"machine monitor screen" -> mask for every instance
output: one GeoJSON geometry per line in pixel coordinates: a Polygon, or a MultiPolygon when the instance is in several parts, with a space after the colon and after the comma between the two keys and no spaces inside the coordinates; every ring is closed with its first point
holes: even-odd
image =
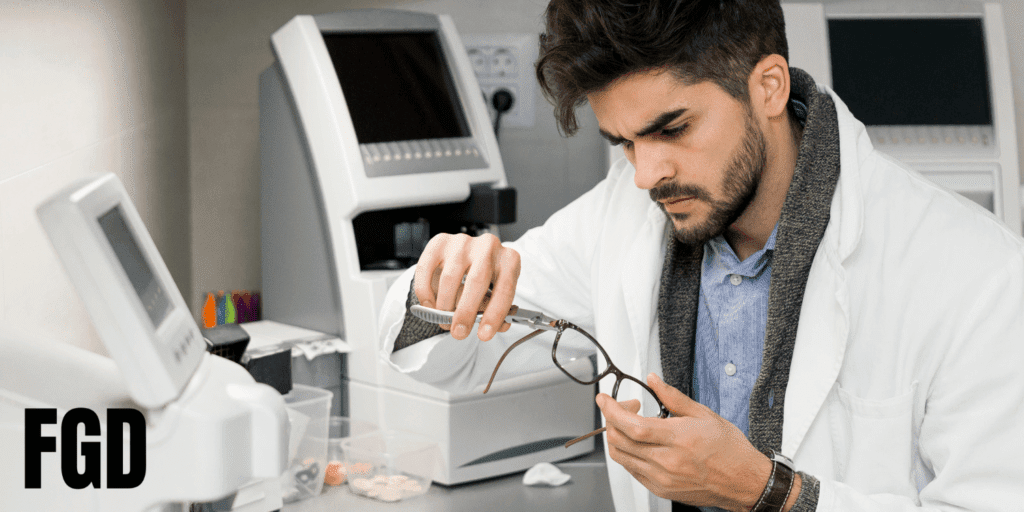
{"type": "Polygon", "coordinates": [[[854,115],[867,125],[992,125],[992,116],[985,43],[981,18],[916,18],[912,19],[833,19],[828,22],[834,90],[846,103],[854,115]]]}
{"type": "Polygon", "coordinates": [[[172,308],[171,302],[167,294],[155,277],[127,223],[118,205],[99,217],[98,221],[116,256],[145,308],[154,328],[159,327],[172,308]]]}
{"type": "Polygon", "coordinates": [[[450,70],[446,64],[437,32],[413,32],[324,33],[323,37],[341,86],[359,142],[363,144],[429,139],[466,137],[471,136],[450,70]]]}

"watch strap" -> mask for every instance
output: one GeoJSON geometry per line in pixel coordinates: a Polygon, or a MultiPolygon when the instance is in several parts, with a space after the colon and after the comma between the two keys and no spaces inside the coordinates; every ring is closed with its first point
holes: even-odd
{"type": "Polygon", "coordinates": [[[772,471],[760,498],[753,508],[751,512],[782,512],[791,492],[795,478],[795,473],[792,466],[785,457],[773,451],[767,454],[772,461],[772,471]]]}

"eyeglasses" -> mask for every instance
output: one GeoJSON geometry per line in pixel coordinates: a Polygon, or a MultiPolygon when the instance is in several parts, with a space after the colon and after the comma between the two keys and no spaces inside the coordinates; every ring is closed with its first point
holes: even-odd
{"type": "MultiPolygon", "coordinates": [[[[626,394],[629,396],[641,396],[644,391],[650,395],[657,403],[660,409],[659,418],[667,418],[670,413],[651,388],[638,379],[619,370],[611,361],[606,351],[595,338],[583,329],[565,320],[555,320],[549,323],[537,325],[539,328],[510,345],[499,359],[483,392],[488,392],[502,363],[512,350],[547,330],[554,330],[556,333],[552,347],[552,359],[556,367],[571,379],[582,385],[592,385],[609,375],[615,375],[616,381],[611,394],[612,398],[617,400],[620,387],[625,383],[627,387],[638,385],[642,391],[638,393],[635,389],[626,394]],[[596,376],[589,380],[584,380],[579,378],[567,369],[565,365],[578,358],[579,351],[575,349],[565,346],[560,347],[559,343],[565,330],[573,330],[583,335],[596,348],[595,353],[598,359],[596,376]]],[[[603,427],[569,441],[565,444],[566,448],[603,432],[607,429],[603,427]]]]}

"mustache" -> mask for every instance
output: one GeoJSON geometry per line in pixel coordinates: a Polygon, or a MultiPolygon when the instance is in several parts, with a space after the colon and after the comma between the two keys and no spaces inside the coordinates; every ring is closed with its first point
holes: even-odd
{"type": "Polygon", "coordinates": [[[656,202],[662,200],[693,196],[699,199],[708,200],[708,195],[704,189],[695,185],[681,185],[673,181],[670,181],[662,185],[656,187],[649,190],[650,199],[656,202]]]}

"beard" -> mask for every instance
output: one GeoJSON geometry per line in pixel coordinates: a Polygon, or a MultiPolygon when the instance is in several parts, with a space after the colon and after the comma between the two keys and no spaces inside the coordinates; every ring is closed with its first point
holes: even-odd
{"type": "Polygon", "coordinates": [[[725,171],[723,181],[723,198],[714,198],[703,186],[690,184],[682,185],[674,181],[654,188],[649,191],[651,199],[657,202],[670,221],[679,221],[684,227],[676,227],[673,223],[673,235],[680,242],[686,245],[700,246],[725,232],[728,227],[733,224],[746,209],[754,198],[762,174],[767,165],[766,146],[764,135],[754,123],[753,117],[748,110],[743,141],[732,157],[725,171]],[[660,200],[693,196],[695,200],[707,203],[712,208],[706,219],[688,227],[684,223],[693,215],[689,213],[668,213],[660,200]]]}

